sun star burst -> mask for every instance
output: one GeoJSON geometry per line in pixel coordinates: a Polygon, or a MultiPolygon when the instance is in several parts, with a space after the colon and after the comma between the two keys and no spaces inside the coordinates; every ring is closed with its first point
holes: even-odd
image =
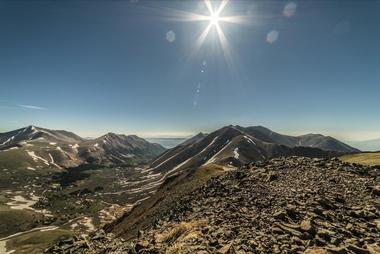
{"type": "Polygon", "coordinates": [[[214,25],[218,25],[219,21],[219,15],[217,13],[213,13],[209,18],[210,20],[210,24],[216,26],[214,25]]]}
{"type": "Polygon", "coordinates": [[[212,5],[211,0],[204,0],[204,3],[208,11],[208,15],[204,15],[193,13],[188,13],[187,21],[208,21],[208,25],[206,27],[201,33],[197,39],[195,44],[194,53],[198,51],[203,45],[211,30],[215,30],[217,37],[225,56],[227,62],[231,62],[231,56],[229,44],[226,36],[223,30],[223,23],[227,23],[242,24],[246,22],[246,16],[222,16],[223,11],[229,2],[229,0],[222,0],[217,8],[212,5]]]}
{"type": "Polygon", "coordinates": [[[172,9],[166,9],[170,14],[169,20],[180,22],[208,22],[205,28],[199,35],[195,40],[194,46],[189,58],[195,57],[205,43],[207,38],[211,31],[215,31],[216,39],[217,39],[221,49],[223,52],[223,56],[230,67],[234,68],[234,63],[232,55],[232,49],[230,48],[228,40],[223,29],[223,24],[226,23],[241,25],[250,25],[252,21],[251,19],[251,15],[235,16],[224,16],[223,13],[226,7],[230,2],[229,0],[222,0],[218,1],[219,5],[217,6],[212,4],[211,0],[203,0],[203,3],[207,10],[208,14],[202,14],[180,10],[172,9]]]}

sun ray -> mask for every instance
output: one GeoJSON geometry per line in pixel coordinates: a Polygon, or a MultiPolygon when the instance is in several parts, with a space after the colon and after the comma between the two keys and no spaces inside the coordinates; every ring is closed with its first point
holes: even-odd
{"type": "Polygon", "coordinates": [[[208,16],[192,13],[187,12],[183,12],[182,15],[180,12],[177,18],[175,18],[173,19],[180,20],[185,22],[200,21],[204,21],[208,20],[208,16]]]}
{"type": "Polygon", "coordinates": [[[214,11],[210,0],[205,0],[204,2],[211,15],[214,14],[214,11]]]}
{"type": "Polygon", "coordinates": [[[210,31],[212,27],[212,26],[211,22],[201,34],[198,38],[196,42],[196,48],[199,49],[202,45],[210,31]]]}
{"type": "Polygon", "coordinates": [[[236,24],[245,25],[251,24],[252,22],[251,18],[247,16],[224,16],[219,18],[219,20],[223,22],[236,24]]]}
{"type": "Polygon", "coordinates": [[[217,24],[216,27],[217,32],[218,36],[222,49],[224,53],[225,58],[228,64],[231,64],[232,60],[231,52],[228,43],[228,41],[224,33],[219,24],[217,24]]]}
{"type": "Polygon", "coordinates": [[[216,12],[217,15],[220,15],[225,7],[228,3],[229,0],[223,0],[220,5],[217,11],[216,12]]]}
{"type": "Polygon", "coordinates": [[[147,6],[139,6],[139,9],[144,12],[152,18],[159,18],[160,20],[164,20],[180,22],[188,22],[205,21],[209,20],[209,16],[191,12],[176,9],[165,7],[155,7],[155,8],[147,6]]]}

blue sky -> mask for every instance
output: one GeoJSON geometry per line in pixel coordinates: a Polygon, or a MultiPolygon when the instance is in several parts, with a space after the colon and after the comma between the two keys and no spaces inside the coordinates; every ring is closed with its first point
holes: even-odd
{"type": "MultiPolygon", "coordinates": [[[[221,45],[215,27],[211,29],[200,48],[196,48],[197,39],[210,21],[184,22],[183,11],[208,15],[204,1],[6,1],[0,2],[0,132],[32,124],[49,128],[71,130],[83,136],[97,136],[109,131],[146,136],[184,136],[201,131],[209,131],[229,124],[252,125],[264,125],[276,131],[292,134],[318,132],[346,139],[367,139],[380,137],[380,31],[380,1],[229,1],[220,16],[244,16],[244,24],[219,23],[228,42],[229,58],[221,45]]],[[[221,2],[213,2],[215,9],[221,2]]]]}

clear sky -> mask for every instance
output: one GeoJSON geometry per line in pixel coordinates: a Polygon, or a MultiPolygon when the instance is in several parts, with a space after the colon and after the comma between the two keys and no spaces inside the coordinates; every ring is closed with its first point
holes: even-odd
{"type": "MultiPolygon", "coordinates": [[[[0,1],[0,132],[32,124],[48,128],[71,130],[83,136],[97,136],[109,131],[120,133],[134,133],[143,136],[184,136],[201,131],[210,131],[228,124],[251,125],[263,125],[276,131],[294,134],[318,132],[346,139],[366,139],[380,137],[380,1],[229,1],[201,44],[199,39],[211,20],[192,20],[200,17],[190,13],[211,16],[204,1],[49,1],[0,1]],[[217,26],[225,36],[221,40],[217,26]],[[221,18],[239,16],[226,21],[221,18]]],[[[212,8],[216,11],[222,2],[212,2],[212,8]]]]}

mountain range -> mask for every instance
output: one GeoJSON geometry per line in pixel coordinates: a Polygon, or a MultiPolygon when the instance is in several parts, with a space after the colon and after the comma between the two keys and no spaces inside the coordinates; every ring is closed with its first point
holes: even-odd
{"type": "Polygon", "coordinates": [[[134,135],[129,136],[110,133],[92,140],[83,139],[74,133],[62,130],[51,130],[33,126],[30,126],[16,130],[0,134],[0,160],[5,168],[22,167],[34,170],[37,168],[50,167],[73,167],[85,163],[107,164],[141,162],[145,162],[156,157],[167,149],[158,144],[151,143],[134,135]]]}
{"type": "Polygon", "coordinates": [[[310,134],[299,136],[291,136],[279,134],[261,126],[248,127],[234,126],[230,125],[215,131],[209,134],[200,133],[173,148],[168,150],[150,163],[150,169],[155,171],[173,174],[178,171],[189,168],[196,168],[213,164],[222,166],[226,169],[240,166],[253,161],[263,161],[275,157],[296,155],[310,157],[331,157],[340,155],[346,153],[352,153],[359,152],[359,150],[331,137],[318,134],[310,134]]]}
{"type": "Polygon", "coordinates": [[[282,156],[299,155],[311,157],[329,157],[345,153],[359,152],[359,150],[331,137],[318,134],[310,134],[299,136],[283,135],[261,126],[244,127],[231,125],[224,127],[209,134],[200,133],[190,138],[173,148],[167,150],[161,145],[149,142],[134,135],[124,135],[109,133],[98,138],[90,140],[82,138],[74,133],[62,130],[51,130],[34,126],[30,126],[13,131],[0,134],[0,160],[4,159],[6,166],[11,167],[10,158],[18,158],[15,162],[19,167],[27,167],[31,169],[40,168],[48,166],[59,167],[73,167],[84,163],[103,164],[118,164],[136,162],[146,162],[150,160],[149,167],[152,171],[170,174],[183,168],[194,168],[211,164],[217,164],[227,168],[240,166],[252,161],[257,161],[282,156]]]}

